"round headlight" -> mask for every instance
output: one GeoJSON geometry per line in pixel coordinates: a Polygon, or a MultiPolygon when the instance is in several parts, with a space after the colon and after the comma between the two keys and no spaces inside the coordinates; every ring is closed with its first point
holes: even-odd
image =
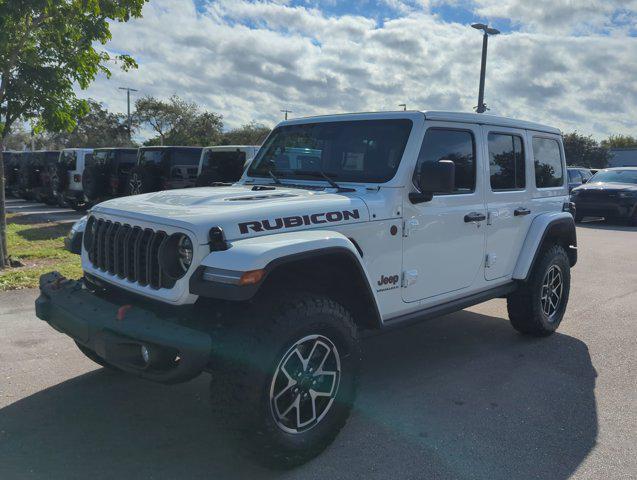
{"type": "Polygon", "coordinates": [[[163,244],[159,254],[163,272],[169,277],[175,280],[182,278],[187,272],[192,264],[194,252],[193,244],[191,240],[187,235],[181,233],[177,233],[170,236],[163,244]]]}

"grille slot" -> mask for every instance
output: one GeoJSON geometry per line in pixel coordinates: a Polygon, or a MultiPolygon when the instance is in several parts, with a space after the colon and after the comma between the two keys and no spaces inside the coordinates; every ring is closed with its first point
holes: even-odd
{"type": "Polygon", "coordinates": [[[91,263],[94,267],[102,271],[136,283],[142,286],[149,286],[154,289],[174,287],[175,281],[162,274],[162,270],[159,257],[162,245],[168,240],[168,234],[163,231],[157,231],[106,220],[92,218],[89,225],[94,225],[94,232],[87,247],[88,256],[91,263]]]}

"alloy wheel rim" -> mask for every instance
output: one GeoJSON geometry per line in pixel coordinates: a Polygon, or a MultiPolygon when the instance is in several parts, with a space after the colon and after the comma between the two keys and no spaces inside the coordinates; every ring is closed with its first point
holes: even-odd
{"type": "Polygon", "coordinates": [[[296,434],[306,432],[320,423],[325,417],[332,407],[339,388],[341,373],[340,355],[334,343],[323,335],[309,335],[296,342],[283,356],[274,373],[270,389],[270,407],[273,418],[278,427],[287,433],[296,434]]]}
{"type": "Polygon", "coordinates": [[[564,288],[562,271],[558,265],[552,265],[548,270],[545,275],[542,283],[540,299],[542,310],[544,314],[550,322],[554,321],[554,318],[559,309],[561,302],[564,288]]]}

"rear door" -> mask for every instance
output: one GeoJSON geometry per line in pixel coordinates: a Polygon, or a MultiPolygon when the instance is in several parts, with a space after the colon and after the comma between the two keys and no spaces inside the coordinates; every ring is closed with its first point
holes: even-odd
{"type": "Polygon", "coordinates": [[[532,162],[529,157],[531,150],[527,144],[525,130],[490,126],[482,126],[485,155],[489,162],[485,162],[486,198],[488,213],[486,232],[487,240],[486,244],[485,273],[486,280],[495,280],[512,275],[513,270],[532,219],[532,208],[529,187],[531,183],[532,162]]]}
{"type": "Polygon", "coordinates": [[[195,186],[201,157],[202,149],[191,148],[187,149],[176,148],[170,152],[170,164],[169,183],[168,187],[172,189],[187,188],[195,186]]]}

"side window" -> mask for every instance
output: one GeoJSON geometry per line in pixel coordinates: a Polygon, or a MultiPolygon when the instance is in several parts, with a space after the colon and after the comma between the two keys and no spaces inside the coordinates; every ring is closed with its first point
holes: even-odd
{"type": "Polygon", "coordinates": [[[476,170],[475,159],[475,142],[473,134],[469,131],[434,128],[429,128],[425,134],[414,175],[419,171],[423,162],[436,162],[440,160],[452,160],[455,164],[455,194],[472,193],[475,189],[476,170]]]}
{"type": "Polygon", "coordinates": [[[536,183],[537,188],[545,188],[558,187],[564,185],[564,173],[562,163],[562,159],[559,144],[557,140],[539,137],[533,137],[533,142],[532,140],[534,159],[536,183]]]}
{"type": "Polygon", "coordinates": [[[488,138],[489,161],[490,171],[490,182],[492,191],[507,190],[513,190],[524,189],[526,185],[525,165],[523,143],[522,138],[516,135],[495,133],[489,133],[488,138]]]}
{"type": "Polygon", "coordinates": [[[568,170],[568,175],[569,183],[582,183],[582,176],[580,171],[578,170],[568,170]]]}

